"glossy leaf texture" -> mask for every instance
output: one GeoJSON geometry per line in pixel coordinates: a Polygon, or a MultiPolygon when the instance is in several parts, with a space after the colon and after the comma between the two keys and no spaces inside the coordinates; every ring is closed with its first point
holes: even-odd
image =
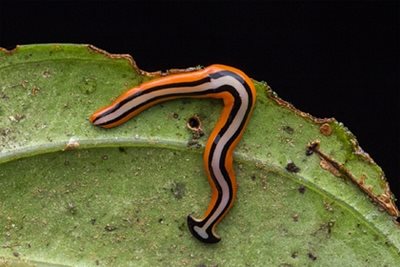
{"type": "Polygon", "coordinates": [[[234,207],[217,229],[223,240],[215,245],[202,244],[191,236],[186,225],[187,214],[202,216],[210,197],[210,189],[203,169],[202,154],[206,140],[221,112],[222,104],[218,100],[190,99],[175,100],[155,106],[119,127],[105,130],[94,127],[87,121],[90,114],[131,87],[164,74],[140,71],[130,56],[109,54],[92,46],[52,44],[19,46],[13,51],[0,50],[0,265],[33,266],[329,266],[397,266],[400,261],[400,231],[394,219],[399,214],[383,172],[361,148],[349,130],[333,119],[318,119],[298,110],[280,98],[263,82],[255,81],[258,97],[254,113],[241,142],[235,152],[235,168],[239,185],[238,198],[234,207]],[[187,121],[195,116],[201,121],[204,137],[187,128],[187,121]]]}

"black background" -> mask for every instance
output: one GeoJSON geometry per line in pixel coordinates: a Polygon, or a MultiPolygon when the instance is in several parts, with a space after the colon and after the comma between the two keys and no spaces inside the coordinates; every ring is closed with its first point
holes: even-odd
{"type": "Polygon", "coordinates": [[[400,8],[396,2],[253,2],[156,2],[66,2],[2,2],[0,4],[0,47],[11,49],[20,44],[59,42],[68,43],[89,43],[113,53],[128,53],[132,55],[142,70],[152,71],[220,63],[238,67],[257,80],[264,80],[284,99],[292,103],[298,108],[319,117],[334,117],[345,124],[357,137],[361,145],[384,170],[394,193],[400,198],[399,151],[399,113],[400,42],[399,20],[400,8]]]}

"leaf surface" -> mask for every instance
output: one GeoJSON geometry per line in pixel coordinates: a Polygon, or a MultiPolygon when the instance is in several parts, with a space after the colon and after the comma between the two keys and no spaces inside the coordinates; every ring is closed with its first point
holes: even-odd
{"type": "Polygon", "coordinates": [[[341,124],[332,119],[317,119],[296,109],[276,96],[266,83],[255,81],[258,97],[254,114],[235,153],[235,168],[239,185],[238,198],[233,209],[216,229],[223,241],[215,245],[201,244],[190,235],[186,225],[187,214],[201,216],[208,204],[210,190],[203,168],[202,156],[204,145],[222,109],[222,103],[216,100],[175,100],[151,108],[120,127],[105,130],[94,127],[87,121],[90,114],[128,89],[162,74],[141,72],[129,56],[111,55],[90,45],[23,45],[12,51],[0,50],[0,230],[0,263],[28,266],[111,266],[314,266],[397,266],[400,261],[400,232],[392,217],[399,214],[383,172],[358,145],[354,136],[341,124]],[[194,116],[200,118],[205,135],[199,138],[186,127],[187,121],[194,116]]]}

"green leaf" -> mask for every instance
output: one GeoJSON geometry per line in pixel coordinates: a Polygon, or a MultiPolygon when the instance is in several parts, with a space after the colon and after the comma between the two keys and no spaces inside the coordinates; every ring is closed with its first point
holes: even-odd
{"type": "Polygon", "coordinates": [[[120,127],[105,130],[94,127],[88,122],[89,115],[129,88],[162,74],[141,72],[130,57],[125,55],[112,55],[91,46],[81,45],[26,45],[11,51],[0,50],[0,265],[25,266],[311,266],[398,266],[400,259],[400,231],[393,218],[399,214],[383,172],[358,145],[354,136],[341,124],[332,119],[317,119],[296,109],[281,99],[264,82],[255,82],[258,96],[254,114],[235,153],[235,168],[239,185],[238,198],[232,210],[216,229],[223,241],[215,245],[202,244],[191,236],[186,225],[187,214],[202,215],[208,205],[210,190],[203,168],[202,155],[204,145],[222,109],[222,103],[215,100],[175,100],[151,108],[120,127]],[[194,115],[200,119],[205,135],[199,138],[185,125],[194,115]]]}

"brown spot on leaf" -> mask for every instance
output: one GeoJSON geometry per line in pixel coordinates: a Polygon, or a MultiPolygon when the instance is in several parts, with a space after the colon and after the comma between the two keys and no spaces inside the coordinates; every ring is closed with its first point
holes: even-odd
{"type": "Polygon", "coordinates": [[[320,165],[323,169],[328,171],[330,172],[337,177],[340,177],[341,175],[340,171],[331,164],[331,163],[324,159],[322,159],[321,158],[320,165]]]}
{"type": "Polygon", "coordinates": [[[326,136],[330,136],[332,134],[332,130],[333,131],[331,126],[329,125],[331,124],[325,123],[320,126],[320,130],[321,134],[325,135],[326,136]]]}
{"type": "Polygon", "coordinates": [[[34,96],[35,96],[39,93],[40,89],[39,87],[33,86],[31,90],[31,95],[34,96]]]}
{"type": "Polygon", "coordinates": [[[63,151],[67,151],[74,150],[78,148],[80,146],[79,141],[74,138],[70,138],[70,139],[64,148],[63,151]]]}
{"type": "Polygon", "coordinates": [[[365,184],[366,176],[365,175],[361,175],[360,179],[358,181],[359,185],[362,186],[365,184]]]}

